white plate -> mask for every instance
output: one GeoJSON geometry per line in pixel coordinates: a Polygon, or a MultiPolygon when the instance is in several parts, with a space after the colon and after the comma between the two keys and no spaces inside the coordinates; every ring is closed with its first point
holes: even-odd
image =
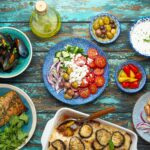
{"type": "Polygon", "coordinates": [[[0,84],[0,96],[1,96],[11,90],[16,91],[19,95],[20,96],[22,101],[26,106],[28,109],[27,113],[28,113],[29,118],[29,122],[27,126],[25,126],[25,130],[29,130],[28,137],[23,144],[19,147],[16,149],[20,149],[24,147],[28,142],[31,138],[34,133],[36,127],[37,119],[36,110],[34,105],[32,101],[28,95],[22,90],[19,88],[12,85],[6,84],[0,84]]]}

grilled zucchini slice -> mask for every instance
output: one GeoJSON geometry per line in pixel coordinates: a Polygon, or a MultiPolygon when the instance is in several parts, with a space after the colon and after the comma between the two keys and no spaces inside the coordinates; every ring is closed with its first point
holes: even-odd
{"type": "Polygon", "coordinates": [[[66,146],[64,142],[58,139],[54,141],[51,143],[51,144],[54,149],[59,150],[66,150],[66,146]]]}
{"type": "Polygon", "coordinates": [[[81,139],[78,137],[75,136],[71,138],[69,144],[69,150],[85,150],[85,146],[81,139]]]}
{"type": "Polygon", "coordinates": [[[105,146],[109,143],[109,141],[111,138],[111,133],[105,129],[101,129],[97,131],[96,132],[96,138],[100,145],[105,146]]]}
{"type": "Polygon", "coordinates": [[[79,131],[79,135],[83,138],[89,138],[92,134],[93,133],[93,129],[91,125],[87,124],[83,124],[80,129],[79,131]]]}
{"type": "Polygon", "coordinates": [[[96,150],[103,150],[104,146],[100,145],[96,140],[94,142],[93,140],[92,147],[93,149],[96,150]]]}
{"type": "Polygon", "coordinates": [[[125,142],[125,138],[123,134],[121,132],[117,131],[113,133],[112,137],[112,141],[115,147],[117,148],[121,147],[124,143],[125,142]]]}

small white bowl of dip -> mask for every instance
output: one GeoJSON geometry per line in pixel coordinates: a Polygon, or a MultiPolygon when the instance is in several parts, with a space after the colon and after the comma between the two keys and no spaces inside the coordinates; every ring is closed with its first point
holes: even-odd
{"type": "Polygon", "coordinates": [[[150,57],[150,17],[145,17],[147,18],[143,18],[139,20],[132,26],[130,31],[129,34],[130,42],[133,49],[140,54],[144,56],[146,56],[150,57]]]}

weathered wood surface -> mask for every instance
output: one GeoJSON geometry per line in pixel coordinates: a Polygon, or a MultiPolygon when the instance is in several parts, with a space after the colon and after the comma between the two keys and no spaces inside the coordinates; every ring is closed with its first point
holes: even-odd
{"type": "MultiPolygon", "coordinates": [[[[56,5],[57,10],[59,11],[63,21],[61,31],[55,36],[50,39],[44,40],[38,38],[33,35],[30,30],[29,25],[29,20],[33,6],[36,0],[1,0],[0,11],[0,26],[12,26],[17,28],[25,32],[30,39],[32,43],[33,47],[33,58],[31,63],[28,69],[21,75],[15,78],[11,79],[0,79],[0,83],[7,83],[12,84],[24,90],[32,99],[36,107],[37,111],[38,118],[37,127],[34,136],[24,149],[25,150],[41,150],[41,145],[40,140],[42,133],[47,121],[54,116],[55,112],[60,108],[65,107],[69,107],[87,113],[91,113],[95,111],[108,106],[115,105],[117,109],[115,113],[107,115],[103,119],[113,122],[130,129],[134,130],[132,123],[132,110],[137,99],[144,93],[150,90],[150,59],[143,57],[138,54],[134,52],[129,43],[128,34],[130,28],[136,20],[142,17],[149,16],[150,3],[149,0],[136,0],[132,1],[126,0],[123,1],[119,0],[50,0],[46,0],[49,4],[56,5]],[[102,95],[93,102],[85,105],[79,106],[69,106],[64,104],[60,102],[50,95],[44,85],[42,77],[42,68],[44,61],[46,55],[50,48],[57,43],[62,40],[66,39],[72,37],[79,37],[88,39],[94,42],[100,46],[106,53],[110,67],[110,78],[109,83],[106,89],[102,95]],[[115,86],[114,75],[115,69],[119,64],[128,60],[131,59],[139,61],[144,68],[145,68],[148,80],[146,85],[143,90],[135,94],[130,95],[122,92],[115,86]],[[91,17],[99,13],[100,12],[106,12],[111,13],[118,17],[121,22],[121,33],[118,40],[115,43],[107,45],[102,45],[95,42],[91,37],[89,33],[89,21],[91,17]]],[[[138,150],[150,150],[150,145],[146,142],[139,138],[138,145],[138,150]]]]}

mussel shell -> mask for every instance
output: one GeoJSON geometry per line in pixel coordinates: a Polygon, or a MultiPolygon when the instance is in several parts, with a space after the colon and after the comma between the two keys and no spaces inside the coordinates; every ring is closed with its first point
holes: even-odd
{"type": "Polygon", "coordinates": [[[22,40],[18,39],[15,39],[15,47],[17,48],[18,52],[21,57],[26,58],[29,54],[28,49],[22,40]]]}

